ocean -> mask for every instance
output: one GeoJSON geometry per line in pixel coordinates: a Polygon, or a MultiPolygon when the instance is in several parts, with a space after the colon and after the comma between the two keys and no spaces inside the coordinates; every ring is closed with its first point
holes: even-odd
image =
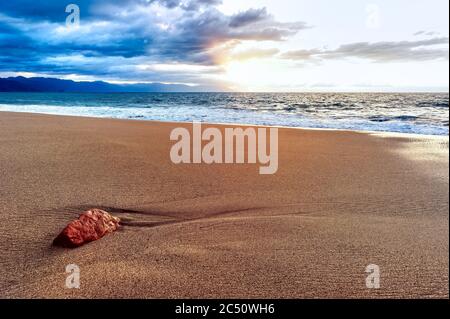
{"type": "Polygon", "coordinates": [[[0,93],[0,111],[28,112],[37,113],[126,119],[189,122],[196,121],[212,123],[251,124],[307,128],[345,129],[363,131],[394,132],[433,135],[449,135],[449,93],[443,93],[110,93],[106,94],[84,93],[0,93]]]}

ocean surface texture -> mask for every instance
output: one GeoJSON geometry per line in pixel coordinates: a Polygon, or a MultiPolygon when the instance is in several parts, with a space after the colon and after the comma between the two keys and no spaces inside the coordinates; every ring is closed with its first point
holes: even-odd
{"type": "Polygon", "coordinates": [[[269,125],[310,128],[347,129],[354,130],[410,133],[434,135],[449,135],[449,93],[416,93],[412,94],[358,93],[351,94],[333,93],[115,93],[111,94],[75,93],[0,93],[0,111],[30,112],[37,113],[145,120],[222,123],[269,125]]]}

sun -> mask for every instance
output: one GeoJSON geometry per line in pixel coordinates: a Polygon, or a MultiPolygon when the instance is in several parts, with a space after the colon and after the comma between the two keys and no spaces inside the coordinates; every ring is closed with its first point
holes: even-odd
{"type": "Polygon", "coordinates": [[[230,61],[224,65],[225,73],[225,80],[234,84],[243,90],[255,92],[262,91],[267,91],[268,88],[273,88],[278,75],[282,73],[283,68],[275,63],[271,63],[266,59],[252,59],[243,61],[237,60],[230,61]]]}

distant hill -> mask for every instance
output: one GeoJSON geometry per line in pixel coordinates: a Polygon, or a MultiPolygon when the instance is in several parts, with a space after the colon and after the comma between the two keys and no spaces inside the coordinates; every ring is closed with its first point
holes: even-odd
{"type": "Polygon", "coordinates": [[[0,92],[70,92],[93,93],[138,92],[201,92],[222,91],[214,87],[192,86],[176,84],[150,83],[126,84],[113,84],[101,81],[89,82],[78,82],[70,80],[63,80],[55,78],[49,78],[37,77],[33,78],[17,77],[11,77],[7,78],[0,78],[0,92]]]}

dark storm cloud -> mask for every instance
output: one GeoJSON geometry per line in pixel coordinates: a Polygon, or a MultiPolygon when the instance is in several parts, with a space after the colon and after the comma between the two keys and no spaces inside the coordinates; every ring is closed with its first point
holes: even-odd
{"type": "Polygon", "coordinates": [[[229,25],[233,28],[236,28],[244,26],[253,23],[261,21],[267,20],[269,17],[265,8],[261,8],[263,9],[250,9],[244,12],[241,12],[231,17],[229,25]]]}
{"type": "MultiPolygon", "coordinates": [[[[219,0],[72,0],[68,1],[50,0],[43,2],[32,0],[16,0],[0,2],[0,71],[19,72],[17,71],[56,73],[61,74],[67,73],[85,75],[108,75],[114,78],[114,70],[121,69],[131,73],[136,63],[190,63],[214,66],[215,60],[209,51],[211,47],[227,43],[251,40],[256,41],[281,41],[307,27],[304,22],[284,23],[278,22],[264,9],[250,9],[232,16],[226,15],[215,7],[223,1],[219,0]],[[74,31],[68,32],[65,26],[66,15],[65,8],[70,2],[80,6],[81,15],[80,28],[74,31]],[[55,57],[74,57],[66,60],[64,64],[56,63],[55,57]],[[118,63],[118,58],[124,65],[120,68],[108,63],[118,63]],[[95,60],[95,68],[90,64],[95,60]]],[[[150,80],[157,75],[143,72],[149,77],[135,80],[150,80]]],[[[123,76],[123,72],[116,71],[118,78],[123,76]]]]}
{"type": "Polygon", "coordinates": [[[370,60],[374,62],[395,62],[422,61],[440,59],[448,59],[449,55],[448,45],[449,41],[448,37],[435,38],[417,41],[381,42],[372,43],[364,42],[355,43],[343,45],[334,50],[304,50],[292,51],[284,53],[282,57],[286,59],[304,61],[334,59],[357,58],[370,60]]]}

